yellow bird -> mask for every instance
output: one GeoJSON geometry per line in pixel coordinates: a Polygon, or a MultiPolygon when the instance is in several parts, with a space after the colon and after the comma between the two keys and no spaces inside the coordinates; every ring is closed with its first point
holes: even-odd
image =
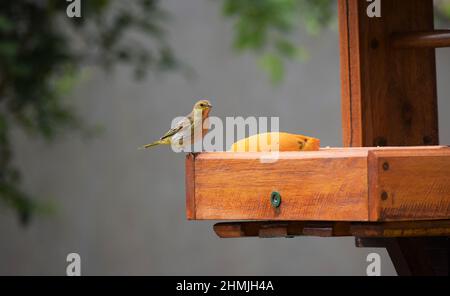
{"type": "Polygon", "coordinates": [[[207,121],[212,105],[208,100],[204,99],[195,103],[192,112],[179,122],[171,129],[167,132],[158,140],[152,143],[142,146],[141,149],[145,149],[159,145],[173,145],[178,148],[183,148],[191,144],[204,137],[208,130],[208,125],[207,121]],[[201,132],[193,132],[201,127],[201,132]],[[186,141],[187,137],[189,141],[186,141]]]}

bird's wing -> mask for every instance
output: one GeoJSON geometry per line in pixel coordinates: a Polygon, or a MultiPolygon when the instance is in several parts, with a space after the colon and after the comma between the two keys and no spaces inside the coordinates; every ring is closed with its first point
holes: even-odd
{"type": "Polygon", "coordinates": [[[163,140],[173,136],[183,130],[187,128],[191,127],[192,123],[189,117],[185,117],[185,118],[176,124],[175,127],[174,127],[164,134],[160,139],[161,140],[163,140]]]}

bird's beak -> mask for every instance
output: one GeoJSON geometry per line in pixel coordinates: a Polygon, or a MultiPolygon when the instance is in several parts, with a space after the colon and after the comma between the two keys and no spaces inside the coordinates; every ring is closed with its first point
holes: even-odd
{"type": "Polygon", "coordinates": [[[208,104],[208,107],[210,108],[214,107],[210,104],[208,104]]]}

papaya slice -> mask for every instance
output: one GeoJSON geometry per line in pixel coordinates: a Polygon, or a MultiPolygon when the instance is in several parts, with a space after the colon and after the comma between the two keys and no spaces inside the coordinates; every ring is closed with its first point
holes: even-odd
{"type": "Polygon", "coordinates": [[[316,151],[320,149],[320,141],[319,139],[302,135],[279,132],[272,132],[270,133],[264,133],[255,135],[235,142],[231,147],[229,151],[232,152],[262,152],[285,151],[316,151]]]}

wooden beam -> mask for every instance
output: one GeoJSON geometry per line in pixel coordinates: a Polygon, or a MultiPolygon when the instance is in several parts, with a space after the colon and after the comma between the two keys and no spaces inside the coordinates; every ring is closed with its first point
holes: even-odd
{"type": "Polygon", "coordinates": [[[404,33],[434,30],[433,1],[429,0],[381,0],[382,18],[369,18],[366,14],[368,1],[352,0],[339,0],[339,19],[340,29],[343,133],[345,146],[393,146],[438,145],[438,131],[435,50],[426,48],[405,50],[392,47],[390,37],[395,33],[404,33]]]}
{"type": "Polygon", "coordinates": [[[195,207],[191,204],[188,208],[195,208],[195,218],[199,220],[299,220],[368,221],[367,170],[367,150],[357,149],[349,149],[340,151],[283,152],[279,154],[279,159],[271,163],[265,163],[261,161],[265,153],[202,153],[195,158],[195,186],[195,198],[190,200],[195,202],[195,207]],[[278,192],[281,196],[281,205],[276,209],[271,203],[271,192],[278,192]]]}
{"type": "Polygon", "coordinates": [[[450,218],[450,149],[434,150],[424,149],[416,150],[375,150],[369,152],[369,221],[384,221],[445,219],[450,218]]]}
{"type": "Polygon", "coordinates": [[[435,48],[450,47],[450,30],[434,30],[436,31],[424,32],[416,32],[398,33],[394,33],[391,37],[391,43],[394,48],[435,48]]]}
{"type": "Polygon", "coordinates": [[[357,2],[346,0],[338,0],[338,11],[340,43],[340,65],[341,87],[341,104],[343,135],[343,144],[347,147],[359,147],[363,146],[363,131],[362,96],[363,98],[362,89],[362,81],[361,59],[359,55],[361,51],[360,44],[359,11],[357,2]]]}
{"type": "Polygon", "coordinates": [[[189,218],[201,220],[265,220],[288,221],[378,221],[427,220],[450,219],[450,148],[442,146],[434,147],[406,147],[323,149],[319,151],[299,152],[281,152],[277,161],[266,163],[261,161],[266,153],[202,153],[195,157],[187,156],[187,168],[195,167],[194,176],[189,178],[188,188],[195,188],[187,193],[187,206],[189,218]],[[281,203],[278,207],[272,204],[271,195],[274,191],[281,195],[281,203]]]}
{"type": "MultiPolygon", "coordinates": [[[[440,220],[436,221],[418,221],[396,222],[331,222],[297,221],[271,221],[249,222],[222,222],[214,225],[214,230],[217,235],[222,238],[261,237],[261,238],[276,237],[312,236],[325,237],[331,237],[354,236],[361,238],[427,237],[446,236],[450,236],[450,220],[440,220]]],[[[375,246],[376,241],[370,240],[364,242],[373,242],[366,247],[382,247],[383,243],[375,246]]],[[[358,246],[364,246],[361,242],[358,246]]],[[[356,242],[364,241],[360,239],[356,242]]]]}
{"type": "Polygon", "coordinates": [[[356,222],[352,223],[350,231],[352,236],[363,237],[381,237],[385,238],[404,237],[427,237],[446,236],[450,236],[450,220],[434,220],[432,221],[412,221],[390,222],[380,222],[360,223],[356,222]]]}
{"type": "Polygon", "coordinates": [[[390,256],[398,274],[404,276],[428,276],[433,275],[444,276],[448,275],[450,259],[449,255],[450,241],[448,235],[433,237],[401,237],[391,238],[357,237],[355,241],[356,247],[382,248],[386,248],[390,256]]]}
{"type": "Polygon", "coordinates": [[[214,225],[214,230],[217,235],[222,238],[258,237],[264,238],[273,237],[284,237],[307,236],[329,237],[334,236],[346,236],[350,235],[349,231],[350,227],[350,222],[331,222],[279,221],[262,221],[260,222],[222,222],[214,225]]]}
{"type": "Polygon", "coordinates": [[[185,169],[185,177],[186,199],[186,216],[189,221],[195,219],[195,154],[189,154],[186,156],[185,169]]]}

